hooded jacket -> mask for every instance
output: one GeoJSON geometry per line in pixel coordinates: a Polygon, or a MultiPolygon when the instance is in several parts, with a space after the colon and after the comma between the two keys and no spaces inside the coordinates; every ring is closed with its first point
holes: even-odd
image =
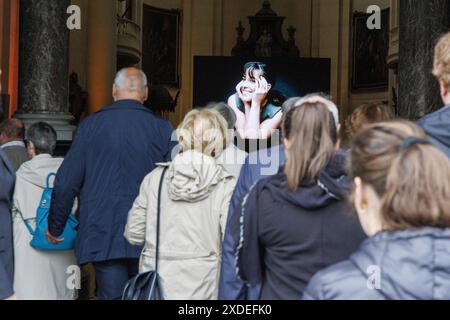
{"type": "MultiPolygon", "coordinates": [[[[50,173],[56,173],[64,159],[54,158],[48,154],[40,154],[22,165],[17,173],[17,177],[14,195],[13,222],[15,267],[14,276],[14,290],[19,300],[72,300],[76,298],[76,291],[68,289],[67,282],[67,271],[69,267],[78,264],[73,250],[69,251],[46,252],[33,249],[30,245],[32,238],[22,219],[26,219],[33,228],[35,227],[37,210],[41,200],[43,192],[47,185],[47,178],[50,173]]],[[[50,179],[50,187],[52,187],[53,179],[50,179]]],[[[72,212],[76,212],[74,207],[72,212]]]]}
{"type": "Polygon", "coordinates": [[[260,181],[245,199],[240,207],[241,215],[236,215],[240,222],[231,226],[239,237],[236,253],[236,262],[237,272],[243,280],[251,286],[262,284],[261,300],[296,300],[300,299],[306,286],[313,275],[320,270],[337,262],[347,259],[359,246],[366,237],[356,217],[352,215],[344,199],[351,187],[351,180],[344,174],[345,153],[338,153],[324,170],[320,172],[315,183],[303,183],[296,192],[291,192],[287,185],[286,176],[283,169],[276,176],[260,181]]]}
{"type": "Polygon", "coordinates": [[[450,106],[447,106],[433,113],[426,116],[417,122],[417,123],[426,133],[433,144],[437,147],[449,157],[450,157],[450,106]]]}
{"type": "Polygon", "coordinates": [[[423,229],[415,229],[398,232],[382,232],[366,240],[358,251],[352,255],[350,259],[327,269],[314,276],[305,293],[304,299],[309,300],[450,300],[450,230],[425,228],[423,229]]]}
{"type": "Polygon", "coordinates": [[[168,168],[163,185],[161,198],[160,242],[158,270],[165,300],[214,300],[218,298],[218,284],[220,271],[222,243],[230,199],[235,186],[235,178],[213,159],[194,151],[189,151],[177,156],[172,163],[162,164],[145,178],[138,197],[129,213],[125,236],[132,245],[144,245],[140,263],[140,273],[155,270],[157,211],[157,200],[160,181],[164,168],[168,168]]]}

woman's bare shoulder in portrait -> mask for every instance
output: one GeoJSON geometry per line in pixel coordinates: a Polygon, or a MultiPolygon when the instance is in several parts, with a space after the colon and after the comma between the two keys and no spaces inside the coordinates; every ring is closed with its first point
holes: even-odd
{"type": "Polygon", "coordinates": [[[227,102],[229,106],[233,108],[233,109],[237,108],[236,100],[237,98],[237,94],[234,94],[229,97],[227,102]]]}

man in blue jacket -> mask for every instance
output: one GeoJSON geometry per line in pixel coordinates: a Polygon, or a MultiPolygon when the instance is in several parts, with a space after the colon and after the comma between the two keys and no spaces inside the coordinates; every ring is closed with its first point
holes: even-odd
{"type": "Polygon", "coordinates": [[[435,53],[433,73],[439,81],[441,96],[445,107],[433,113],[426,116],[417,122],[418,124],[427,134],[432,143],[442,151],[450,158],[450,33],[448,33],[440,39],[435,48],[435,53]]]}
{"type": "Polygon", "coordinates": [[[47,235],[50,242],[58,243],[72,209],[75,198],[79,195],[80,203],[79,221],[80,225],[75,251],[81,265],[92,263],[95,270],[98,298],[102,300],[120,299],[127,281],[138,272],[138,259],[142,249],[130,245],[123,236],[129,210],[138,194],[140,185],[146,175],[154,169],[156,163],[170,160],[170,155],[173,144],[171,140],[173,129],[169,122],[158,118],[143,105],[148,96],[147,79],[143,71],[133,68],[128,68],[119,71],[114,82],[113,95],[115,102],[85,120],[80,126],[71,148],[58,172],[54,188],[47,235]]]}
{"type": "MultiPolygon", "coordinates": [[[[14,269],[13,237],[12,222],[12,216],[11,212],[15,180],[15,171],[6,154],[0,148],[0,300],[9,299],[15,299],[13,287],[14,269]]],[[[1,82],[0,84],[0,97],[2,92],[1,82]]],[[[2,72],[0,69],[0,79],[2,72]]]]}

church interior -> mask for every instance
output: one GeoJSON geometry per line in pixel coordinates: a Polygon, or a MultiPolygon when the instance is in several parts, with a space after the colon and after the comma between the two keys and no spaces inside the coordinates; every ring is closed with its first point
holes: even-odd
{"type": "MultiPolygon", "coordinates": [[[[31,1],[0,0],[0,59],[3,72],[3,94],[2,99],[6,117],[18,116],[28,122],[31,113],[39,117],[53,117],[52,122],[58,126],[61,140],[70,140],[75,125],[83,118],[111,102],[111,87],[115,72],[123,66],[133,65],[149,69],[153,67],[143,65],[155,51],[170,56],[160,59],[167,59],[167,79],[150,75],[150,92],[155,92],[159,113],[177,126],[187,112],[194,107],[195,56],[228,57],[245,54],[235,50],[240,41],[254,36],[251,24],[255,18],[274,19],[282,41],[293,44],[294,52],[278,52],[278,56],[290,56],[305,58],[324,58],[330,60],[330,81],[329,92],[340,108],[341,116],[349,115],[358,105],[371,102],[388,104],[401,115],[417,119],[430,109],[429,105],[411,110],[408,101],[398,101],[398,77],[409,77],[414,70],[419,73],[432,61],[415,61],[408,44],[414,41],[419,50],[431,50],[432,31],[437,34],[447,27],[443,24],[424,28],[410,25],[424,16],[429,16],[431,9],[421,8],[421,1],[415,1],[410,8],[402,7],[400,0],[274,0],[270,1],[254,0],[243,1],[235,0],[47,0],[44,8],[34,7],[31,1]],[[376,41],[356,30],[362,26],[359,17],[370,16],[365,12],[372,4],[381,8],[382,28],[376,41]],[[364,83],[364,74],[358,70],[365,65],[360,52],[363,41],[372,41],[370,49],[374,58],[382,57],[377,75],[364,83]],[[54,28],[58,13],[72,5],[77,5],[79,17],[75,17],[80,25],[73,28],[54,28]],[[53,106],[44,106],[34,99],[37,89],[42,99],[44,90],[53,90],[55,84],[68,84],[58,88],[53,106]],[[171,29],[167,38],[154,45],[149,42],[154,30],[164,33],[164,24],[171,29]],[[50,56],[39,55],[27,60],[26,55],[33,55],[31,48],[41,50],[48,45],[56,61],[49,62],[50,56]],[[43,85],[41,76],[38,85],[30,74],[41,74],[47,70],[49,84],[43,85]],[[156,26],[148,21],[153,15],[165,22],[156,26]],[[171,38],[169,53],[164,53],[164,42],[171,38]],[[403,19],[404,29],[399,25],[400,15],[403,19]],[[414,37],[420,37],[420,45],[414,37]],[[41,36],[49,37],[43,42],[41,36]],[[399,63],[403,57],[404,67],[399,63]],[[405,33],[399,37],[401,29],[405,33]]],[[[70,13],[59,15],[61,25],[71,18],[70,13]]],[[[444,15],[446,10],[433,10],[432,14],[444,15]]],[[[405,99],[415,101],[417,97],[404,95],[405,99]]],[[[417,81],[418,91],[426,90],[417,81]]],[[[437,17],[436,21],[444,21],[447,17],[437,17]]],[[[440,6],[446,1],[432,1],[440,6]]]]}
{"type": "MultiPolygon", "coordinates": [[[[144,105],[160,118],[168,120],[173,128],[177,128],[189,112],[198,107],[204,107],[210,102],[233,102],[231,94],[236,94],[236,84],[240,79],[243,64],[268,65],[275,69],[273,79],[269,84],[276,89],[271,102],[322,91],[337,105],[340,118],[345,120],[360,106],[370,104],[387,106],[400,118],[415,121],[443,107],[438,83],[432,73],[435,43],[450,28],[450,0],[149,0],[0,0],[0,79],[1,87],[0,122],[7,119],[19,119],[28,127],[38,122],[46,122],[56,130],[58,143],[56,155],[65,156],[70,148],[79,126],[85,119],[113,103],[113,86],[118,71],[128,67],[142,68],[148,79],[148,99],[144,105]]],[[[87,265],[83,287],[87,298],[96,295],[92,272],[87,265]]],[[[277,115],[266,109],[269,121],[277,115]]]]}

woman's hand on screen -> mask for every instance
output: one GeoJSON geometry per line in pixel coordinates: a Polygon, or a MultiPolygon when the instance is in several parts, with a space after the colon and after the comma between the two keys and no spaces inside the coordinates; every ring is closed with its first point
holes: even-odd
{"type": "Polygon", "coordinates": [[[256,86],[252,101],[253,106],[257,105],[261,107],[265,100],[269,91],[270,91],[270,86],[267,81],[262,75],[259,79],[257,78],[255,79],[256,83],[256,86]]]}

